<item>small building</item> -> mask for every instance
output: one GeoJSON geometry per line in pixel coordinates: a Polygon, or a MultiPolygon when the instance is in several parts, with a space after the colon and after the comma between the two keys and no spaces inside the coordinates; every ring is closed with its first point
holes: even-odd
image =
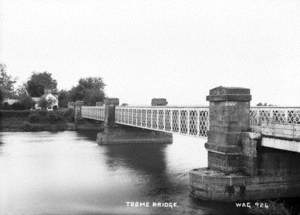
{"type": "Polygon", "coordinates": [[[2,103],[4,104],[11,105],[18,102],[20,101],[17,99],[16,99],[5,98],[2,103]]]}
{"type": "Polygon", "coordinates": [[[53,94],[52,95],[52,90],[50,89],[46,89],[45,88],[44,93],[41,97],[35,97],[31,98],[35,101],[36,105],[35,103],[35,109],[41,109],[41,106],[40,108],[39,104],[42,99],[46,99],[49,103],[49,107],[48,105],[47,110],[51,110],[59,108],[58,107],[58,96],[57,96],[53,94]]]}

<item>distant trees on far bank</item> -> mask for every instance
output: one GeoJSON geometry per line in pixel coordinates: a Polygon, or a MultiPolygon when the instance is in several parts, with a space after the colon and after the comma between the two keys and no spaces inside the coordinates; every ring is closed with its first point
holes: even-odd
{"type": "Polygon", "coordinates": [[[5,64],[0,64],[0,100],[1,104],[3,100],[4,99],[8,97],[12,97],[14,94],[14,85],[16,82],[16,81],[12,76],[8,75],[7,70],[7,68],[5,64]]]}
{"type": "Polygon", "coordinates": [[[265,103],[259,102],[259,104],[258,102],[256,106],[274,106],[276,105],[265,103]]]}
{"type": "Polygon", "coordinates": [[[105,96],[104,89],[105,85],[101,77],[91,77],[81,78],[76,85],[69,90],[57,90],[57,81],[53,78],[51,73],[46,71],[42,72],[33,72],[26,83],[23,84],[15,89],[14,84],[15,86],[16,80],[12,76],[8,75],[7,68],[4,64],[0,64],[0,104],[1,108],[10,109],[29,109],[33,108],[35,103],[32,98],[36,97],[40,98],[39,105],[47,107],[48,105],[41,97],[44,95],[45,89],[50,90],[58,99],[58,107],[68,107],[68,102],[73,101],[81,100],[87,105],[96,105],[96,102],[103,102],[105,96]],[[18,101],[13,104],[3,104],[3,99],[14,99],[18,101]]]}
{"type": "Polygon", "coordinates": [[[105,85],[101,77],[89,77],[87,78],[81,78],[78,82],[78,84],[69,91],[69,96],[71,101],[74,101],[79,100],[84,101],[85,104],[90,105],[96,105],[96,102],[103,101],[105,96],[104,89],[105,85]]]}
{"type": "Polygon", "coordinates": [[[49,89],[53,91],[51,92],[56,92],[57,90],[57,82],[56,80],[52,78],[52,74],[46,71],[40,73],[34,72],[33,72],[30,78],[27,82],[25,86],[27,91],[31,97],[40,97],[44,94],[44,90],[47,89],[49,89]]]}

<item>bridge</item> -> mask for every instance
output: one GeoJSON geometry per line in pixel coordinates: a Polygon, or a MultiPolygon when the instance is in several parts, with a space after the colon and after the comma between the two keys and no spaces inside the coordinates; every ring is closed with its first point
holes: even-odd
{"type": "Polygon", "coordinates": [[[171,135],[174,133],[207,139],[205,146],[208,152],[208,167],[191,170],[189,174],[190,178],[191,196],[201,199],[224,201],[251,200],[259,199],[289,197],[300,197],[300,168],[292,169],[293,161],[288,157],[295,157],[300,163],[300,114],[300,107],[250,107],[251,96],[248,88],[234,88],[218,87],[211,90],[206,98],[209,102],[209,106],[119,106],[119,99],[106,99],[103,106],[85,106],[80,103],[75,107],[75,116],[104,122],[105,130],[99,134],[100,143],[111,143],[116,139],[121,143],[120,139],[128,139],[124,142],[150,142],[146,139],[156,139],[160,141],[171,140],[165,134],[171,135]],[[275,171],[271,172],[266,169],[271,166],[276,168],[275,164],[284,167],[285,171],[279,174],[275,171]],[[265,152],[264,148],[277,149],[276,153],[265,152]],[[131,130],[126,128],[136,129],[134,133],[130,134],[131,130]],[[117,131],[118,127],[122,127],[123,131],[117,131]],[[154,136],[150,132],[158,132],[154,136]],[[279,159],[277,154],[281,155],[279,159]],[[272,160],[276,162],[267,161],[272,160]]]}
{"type": "MultiPolygon", "coordinates": [[[[115,123],[117,124],[164,132],[203,138],[207,138],[207,134],[209,127],[209,106],[128,106],[124,107],[120,106],[115,106],[115,123]]],[[[300,154],[300,142],[298,143],[300,139],[300,107],[288,107],[259,106],[255,107],[250,107],[249,116],[250,127],[252,131],[260,133],[265,137],[262,142],[262,146],[290,151],[299,152],[300,154]]],[[[83,118],[91,119],[101,121],[105,121],[105,105],[101,106],[82,106],[81,113],[83,118]]]]}

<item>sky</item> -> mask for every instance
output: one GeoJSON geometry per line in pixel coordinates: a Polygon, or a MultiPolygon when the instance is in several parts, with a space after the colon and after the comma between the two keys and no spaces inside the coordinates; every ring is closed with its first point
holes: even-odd
{"type": "Polygon", "coordinates": [[[0,63],[6,64],[8,73],[18,78],[18,84],[25,82],[33,72],[49,71],[58,82],[58,89],[70,89],[81,77],[96,76],[102,77],[106,85],[105,91],[107,96],[120,98],[120,103],[139,104],[150,104],[152,98],[165,97],[171,105],[208,105],[205,99],[210,89],[218,86],[241,87],[251,88],[252,104],[263,102],[279,105],[300,106],[300,0],[294,0],[183,0],[0,0],[0,63]]]}

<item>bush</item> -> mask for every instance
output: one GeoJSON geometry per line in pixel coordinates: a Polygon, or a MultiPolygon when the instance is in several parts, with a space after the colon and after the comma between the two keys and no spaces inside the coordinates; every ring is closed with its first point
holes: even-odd
{"type": "Polygon", "coordinates": [[[41,121],[41,116],[37,113],[33,113],[35,112],[31,113],[30,113],[28,117],[30,123],[36,123],[41,121]]]}
{"type": "Polygon", "coordinates": [[[28,117],[31,112],[30,110],[1,110],[0,112],[0,116],[1,118],[4,117],[28,117]]]}
{"type": "Polygon", "coordinates": [[[59,121],[64,121],[62,116],[58,114],[60,113],[57,112],[48,112],[47,119],[51,122],[49,123],[61,122],[59,121]]]}
{"type": "Polygon", "coordinates": [[[48,113],[48,111],[46,110],[39,110],[38,113],[40,116],[46,117],[48,113]]]}
{"type": "Polygon", "coordinates": [[[14,104],[10,105],[11,109],[16,110],[26,110],[25,106],[21,103],[19,102],[15,102],[17,103],[12,103],[14,104]]]}
{"type": "Polygon", "coordinates": [[[64,90],[61,90],[58,94],[58,103],[59,107],[64,107],[64,108],[68,107],[69,96],[69,92],[64,90]]]}
{"type": "Polygon", "coordinates": [[[23,127],[24,131],[31,131],[31,124],[28,122],[24,122],[23,127]]]}
{"type": "Polygon", "coordinates": [[[72,122],[74,119],[74,110],[72,109],[60,109],[56,112],[67,121],[72,122]]]}
{"type": "Polygon", "coordinates": [[[1,109],[4,110],[10,110],[11,108],[11,106],[7,103],[9,102],[5,102],[1,105],[1,109]]]}
{"type": "Polygon", "coordinates": [[[74,114],[74,110],[72,109],[65,109],[61,111],[63,116],[67,118],[68,117],[72,117],[74,114]]]}
{"type": "Polygon", "coordinates": [[[46,109],[48,105],[48,104],[47,100],[43,97],[42,97],[39,102],[38,104],[40,108],[41,107],[42,109],[46,109]]]}
{"type": "Polygon", "coordinates": [[[20,104],[25,108],[23,109],[29,109],[33,108],[35,103],[30,96],[26,96],[24,97],[20,100],[20,104]]]}

